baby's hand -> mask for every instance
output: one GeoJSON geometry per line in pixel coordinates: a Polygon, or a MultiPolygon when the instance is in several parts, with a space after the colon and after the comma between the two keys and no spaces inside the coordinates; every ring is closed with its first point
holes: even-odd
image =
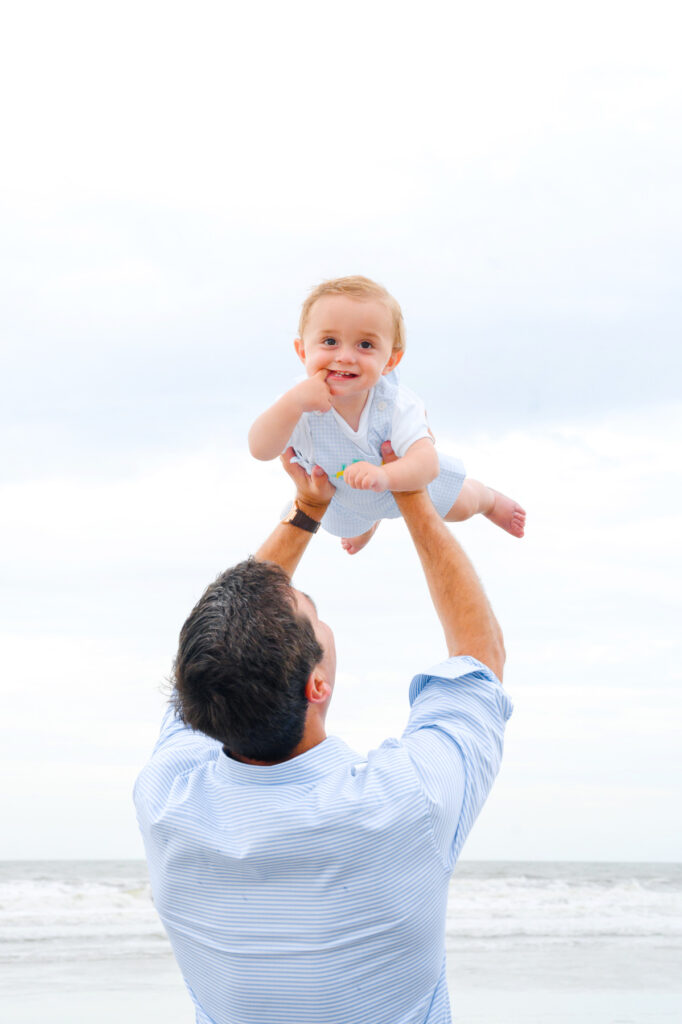
{"type": "Polygon", "coordinates": [[[360,461],[352,464],[345,469],[343,476],[346,483],[355,489],[372,490],[376,492],[382,492],[389,489],[389,482],[388,475],[383,467],[374,465],[364,461],[360,461]]]}
{"type": "Polygon", "coordinates": [[[300,412],[310,412],[314,411],[327,412],[332,406],[331,398],[332,393],[325,381],[329,371],[321,368],[314,376],[310,377],[296,385],[292,390],[300,407],[300,412]]]}

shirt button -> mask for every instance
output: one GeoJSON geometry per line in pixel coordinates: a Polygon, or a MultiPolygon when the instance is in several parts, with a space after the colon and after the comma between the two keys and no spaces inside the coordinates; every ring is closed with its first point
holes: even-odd
{"type": "Polygon", "coordinates": [[[377,407],[379,411],[384,411],[386,408],[386,402],[384,401],[379,401],[381,402],[377,403],[377,407]]]}

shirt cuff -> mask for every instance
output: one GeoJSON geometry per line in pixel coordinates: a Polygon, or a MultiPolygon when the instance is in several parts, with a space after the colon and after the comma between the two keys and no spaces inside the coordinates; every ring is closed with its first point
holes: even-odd
{"type": "Polygon", "coordinates": [[[409,698],[411,706],[423,690],[431,678],[439,679],[454,680],[472,675],[479,679],[486,680],[492,684],[501,687],[501,683],[494,673],[484,664],[474,657],[464,655],[462,656],[453,656],[431,667],[425,672],[414,677],[410,685],[409,698]]]}

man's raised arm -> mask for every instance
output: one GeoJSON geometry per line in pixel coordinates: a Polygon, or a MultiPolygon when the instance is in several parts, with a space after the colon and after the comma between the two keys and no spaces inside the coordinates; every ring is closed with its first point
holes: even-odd
{"type": "Polygon", "coordinates": [[[271,561],[281,566],[291,578],[316,529],[315,524],[319,524],[330,502],[335,490],[322,469],[316,465],[309,476],[300,465],[290,461],[295,452],[290,448],[281,457],[283,466],[296,485],[296,495],[289,519],[278,524],[274,530],[255,555],[256,560],[271,561]]]}
{"type": "MultiPolygon", "coordinates": [[[[505,656],[502,633],[478,578],[468,557],[436,511],[427,492],[394,492],[394,497],[408,528],[420,559],[435,608],[444,630],[448,653],[452,655],[470,655],[489,667],[501,682],[505,656]]],[[[390,448],[381,450],[390,458],[390,448]]]]}

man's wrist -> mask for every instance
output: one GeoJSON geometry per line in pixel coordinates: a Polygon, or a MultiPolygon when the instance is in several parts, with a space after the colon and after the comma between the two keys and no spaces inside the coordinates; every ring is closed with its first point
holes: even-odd
{"type": "Polygon", "coordinates": [[[284,518],[283,523],[297,527],[310,533],[314,533],[318,530],[327,507],[311,503],[297,496],[288,515],[284,518]]]}

